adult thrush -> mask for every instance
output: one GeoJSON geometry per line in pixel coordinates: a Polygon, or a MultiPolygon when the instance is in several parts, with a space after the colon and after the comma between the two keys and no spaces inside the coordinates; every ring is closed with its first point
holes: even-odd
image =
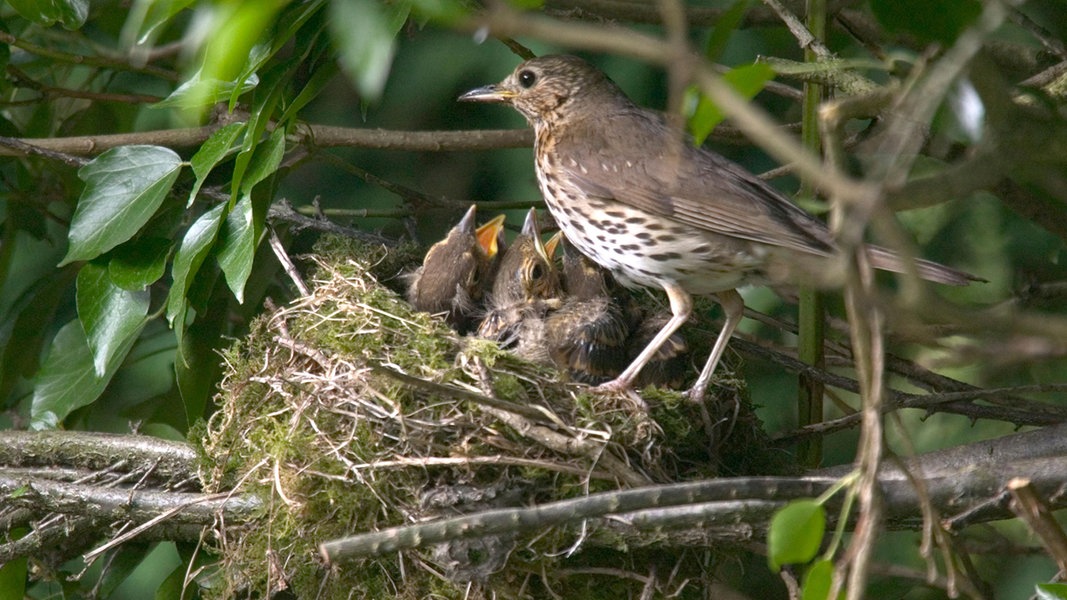
{"type": "Polygon", "coordinates": [[[412,274],[407,294],[408,300],[417,310],[432,313],[444,313],[447,322],[460,333],[466,333],[473,327],[475,316],[482,310],[481,305],[485,293],[491,285],[501,257],[500,248],[505,215],[500,215],[480,227],[475,227],[476,207],[472,205],[458,224],[451,229],[443,240],[436,243],[427,251],[423,264],[412,274]]]}
{"type": "MultiPolygon", "coordinates": [[[[693,312],[692,294],[714,295],[724,309],[725,324],[689,396],[702,400],[713,372],[743,314],[743,300],[735,288],[745,285],[795,281],[828,269],[831,258],[841,255],[825,225],[740,165],[706,149],[695,147],[659,113],[635,105],[609,78],[588,63],[574,56],[547,56],[524,61],[501,83],[474,89],[461,96],[459,100],[508,103],[525,117],[535,130],[535,168],[541,192],[560,229],[581,252],[610,271],[623,285],[663,288],[670,302],[672,316],[618,378],[600,386],[605,390],[628,390],[641,370],[693,312]]],[[[916,261],[916,270],[925,279],[955,285],[965,285],[972,277],[935,263],[916,261]]],[[[871,262],[876,268],[898,271],[904,268],[901,260],[886,250],[870,249],[871,262]]]]}
{"type": "Polygon", "coordinates": [[[559,274],[552,260],[552,248],[547,248],[542,241],[535,210],[531,209],[528,213],[521,231],[504,253],[487,299],[486,312],[476,334],[482,338],[495,340],[528,360],[547,362],[548,357],[544,339],[544,319],[549,311],[559,306],[561,293],[559,274]]]}

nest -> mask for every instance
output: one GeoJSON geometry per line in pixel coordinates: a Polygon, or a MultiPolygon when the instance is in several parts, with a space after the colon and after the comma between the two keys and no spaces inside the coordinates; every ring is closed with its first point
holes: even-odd
{"type": "Polygon", "coordinates": [[[317,553],[318,543],[351,534],[497,507],[524,506],[615,489],[765,469],[752,462],[766,455],[761,431],[738,381],[718,389],[720,397],[700,408],[676,392],[652,389],[641,392],[651,409],[640,409],[629,399],[589,395],[585,386],[564,382],[553,369],[525,362],[489,342],[458,336],[440,320],[413,310],[398,294],[378,282],[399,269],[393,251],[335,240],[319,249],[312,294],[257,320],[248,336],[226,352],[227,370],[215,413],[203,432],[204,480],[207,491],[255,494],[262,498],[267,512],[254,522],[220,528],[218,597],[270,596],[287,588],[303,598],[463,597],[476,592],[506,597],[602,597],[605,591],[637,597],[648,584],[650,570],[673,574],[661,581],[666,589],[684,589],[683,581],[709,581],[714,562],[692,534],[641,533],[605,524],[547,528],[535,536],[491,536],[327,567],[317,553]]]}

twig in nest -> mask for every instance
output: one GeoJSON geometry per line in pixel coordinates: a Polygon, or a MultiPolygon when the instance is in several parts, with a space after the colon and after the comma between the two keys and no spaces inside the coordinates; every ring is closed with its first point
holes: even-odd
{"type": "Polygon", "coordinates": [[[286,273],[294,283],[301,295],[308,296],[309,290],[301,275],[300,275],[273,227],[271,226],[269,240],[270,246],[286,273]]]}
{"type": "Polygon", "coordinates": [[[1067,572],[1067,536],[1052,514],[1048,506],[1031,484],[1030,480],[1026,478],[1015,478],[1008,483],[1007,489],[1012,498],[1009,506],[1014,513],[1027,524],[1030,529],[1041,539],[1049,553],[1055,560],[1061,573],[1067,572]]]}
{"type": "Polygon", "coordinates": [[[289,223],[297,230],[310,229],[359,240],[373,244],[380,244],[389,247],[397,246],[397,240],[388,237],[351,228],[342,226],[329,220],[324,217],[316,218],[307,217],[297,212],[287,200],[282,199],[272,204],[268,212],[268,220],[274,224],[281,222],[289,223]]]}

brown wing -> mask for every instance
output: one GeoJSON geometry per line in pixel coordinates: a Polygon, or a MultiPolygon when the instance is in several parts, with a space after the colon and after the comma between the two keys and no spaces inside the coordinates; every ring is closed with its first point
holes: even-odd
{"type": "Polygon", "coordinates": [[[834,252],[829,232],[821,222],[795,205],[779,192],[740,166],[719,155],[692,147],[689,142],[671,130],[657,113],[637,108],[570,125],[556,139],[558,154],[576,159],[576,166],[565,160],[559,166],[589,195],[618,201],[707,231],[813,254],[826,255],[834,252]]]}

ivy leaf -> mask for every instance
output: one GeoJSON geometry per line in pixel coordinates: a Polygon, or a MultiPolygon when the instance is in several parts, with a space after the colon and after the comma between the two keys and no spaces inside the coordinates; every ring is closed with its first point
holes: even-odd
{"type": "Polygon", "coordinates": [[[130,291],[116,285],[110,280],[107,264],[95,261],[83,266],[77,278],[76,297],[79,317],[86,335],[89,348],[93,355],[93,364],[96,375],[101,378],[105,373],[108,365],[122,349],[131,347],[129,337],[136,337],[143,327],[149,308],[150,295],[147,291],[130,291]]]}
{"type": "Polygon", "coordinates": [[[168,108],[173,107],[185,109],[197,109],[213,105],[230,99],[235,93],[239,95],[251,91],[257,87],[259,83],[258,75],[253,74],[238,84],[232,81],[205,77],[200,70],[188,80],[184,82],[164,99],[151,105],[154,108],[168,108]]]}
{"type": "Polygon", "coordinates": [[[193,156],[189,161],[196,180],[188,198],[187,207],[192,205],[198,193],[210,172],[223,160],[228,156],[238,151],[240,146],[235,144],[239,136],[246,131],[247,123],[243,122],[229,124],[215,131],[193,156]]]}
{"type": "Polygon", "coordinates": [[[56,429],[70,413],[97,400],[107,386],[138,336],[129,336],[126,346],[113,353],[111,361],[107,366],[103,375],[99,376],[95,373],[93,357],[84,331],[80,322],[75,319],[63,326],[53,339],[49,353],[36,378],[30,412],[32,430],[56,429]]]}
{"type": "Polygon", "coordinates": [[[219,238],[218,263],[226,277],[227,284],[240,304],[244,303],[244,287],[251,272],[258,233],[253,221],[253,211],[251,195],[245,195],[228,214],[221,228],[219,238]]]}
{"type": "Polygon", "coordinates": [[[111,258],[108,264],[108,272],[111,282],[125,290],[134,291],[143,290],[160,279],[165,272],[166,262],[172,247],[172,241],[161,237],[147,236],[138,238],[119,246],[110,253],[111,258]]]}
{"type": "Polygon", "coordinates": [[[226,204],[220,203],[197,219],[186,233],[176,254],[172,266],[173,283],[169,291],[167,303],[167,319],[176,334],[180,347],[188,308],[187,296],[194,277],[214,244],[221,224],[226,204]]]}
{"type": "Polygon", "coordinates": [[[240,183],[240,191],[245,194],[249,194],[254,186],[274,173],[278,168],[284,155],[285,145],[285,129],[279,126],[271,134],[267,140],[257,146],[240,183]]]}
{"type": "Polygon", "coordinates": [[[178,175],[182,164],[181,158],[170,149],[156,146],[135,145],[119,147],[105,152],[79,170],[78,175],[86,184],[73,215],[69,235],[69,249],[59,266],[81,260],[91,260],[133,237],[150,219],[165,199],[178,175]]]}

